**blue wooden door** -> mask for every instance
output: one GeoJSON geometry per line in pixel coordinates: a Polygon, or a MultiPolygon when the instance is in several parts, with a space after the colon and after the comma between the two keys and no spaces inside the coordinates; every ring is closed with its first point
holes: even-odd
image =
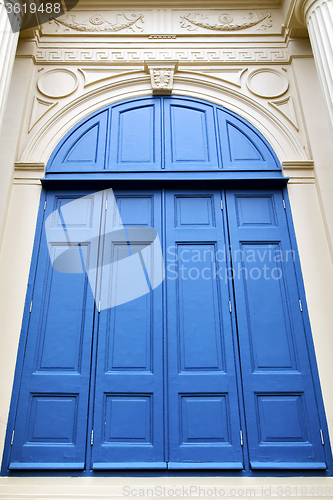
{"type": "Polygon", "coordinates": [[[234,281],[247,432],[251,469],[326,469],[317,404],[309,358],[312,348],[311,339],[307,338],[302,316],[305,312],[305,304],[301,304],[295,271],[297,256],[291,248],[284,201],[281,190],[260,190],[254,191],[230,190],[226,192],[234,276],[234,281]]]}
{"type": "Polygon", "coordinates": [[[221,192],[217,190],[187,190],[167,191],[166,200],[167,327],[168,399],[169,469],[206,468],[243,469],[243,459],[241,446],[238,392],[236,381],[235,350],[229,305],[231,300],[227,277],[226,251],[228,245],[221,209],[221,192]]]}
{"type": "Polygon", "coordinates": [[[84,196],[85,192],[48,192],[41,240],[37,241],[38,259],[32,302],[28,305],[30,313],[18,406],[16,414],[15,431],[10,459],[9,469],[83,469],[85,465],[85,458],[87,427],[88,399],[94,307],[94,300],[83,265],[95,267],[96,252],[92,251],[90,243],[83,243],[88,239],[92,227],[99,225],[101,210],[101,196],[84,196]],[[70,273],[57,271],[56,266],[52,266],[51,261],[63,255],[65,251],[73,251],[74,263],[76,251],[76,269],[70,273]],[[71,247],[68,243],[68,237],[65,227],[71,227],[71,247]],[[80,255],[76,243],[82,243],[80,255]],[[46,230],[48,234],[48,243],[46,239],[46,230]]]}
{"type": "Polygon", "coordinates": [[[42,234],[37,243],[38,260],[28,324],[24,359],[9,468],[14,469],[198,469],[243,469],[248,459],[243,457],[241,429],[248,446],[251,469],[326,469],[318,411],[317,374],[309,367],[314,348],[304,326],[305,304],[301,304],[296,275],[298,261],[290,242],[292,227],[288,227],[284,201],[280,190],[169,190],[118,191],[93,194],[69,191],[48,193],[42,234]],[[139,230],[154,227],[164,245],[166,276],[164,284],[156,287],[152,284],[159,273],[149,235],[139,230]],[[134,254],[140,262],[146,293],[137,292],[143,284],[132,273],[131,265],[122,276],[116,263],[129,262],[134,254]],[[69,257],[71,269],[62,268],[65,253],[69,257]],[[119,291],[131,300],[113,300],[119,291]],[[92,450],[91,458],[86,465],[86,447],[92,450]],[[117,201],[117,210],[109,210],[113,200],[117,201]],[[222,210],[221,199],[225,196],[227,202],[222,210]]]}
{"type": "Polygon", "coordinates": [[[104,234],[101,271],[101,289],[108,294],[106,307],[117,303],[117,294],[124,303],[102,310],[99,315],[96,378],[94,402],[94,439],[92,469],[167,468],[164,453],[164,384],[163,375],[164,365],[162,309],[162,286],[153,289],[154,278],[160,271],[152,245],[147,239],[147,232],[142,229],[152,227],[161,235],[161,192],[147,191],[116,191],[115,197],[119,213],[119,221],[116,221],[109,202],[102,224],[104,234]],[[143,276],[144,285],[149,287],[146,291],[142,288],[141,275],[137,274],[136,263],[142,271],[140,255],[144,251],[147,257],[145,267],[147,281],[143,276]],[[133,238],[130,232],[134,225],[137,237],[133,238]],[[134,291],[137,295],[143,293],[140,297],[130,300],[134,291]],[[120,219],[126,230],[121,231],[120,219]],[[126,274],[120,275],[124,265],[126,274]],[[107,234],[115,234],[112,238],[107,238],[107,234]],[[108,267],[110,261],[117,263],[108,267]]]}

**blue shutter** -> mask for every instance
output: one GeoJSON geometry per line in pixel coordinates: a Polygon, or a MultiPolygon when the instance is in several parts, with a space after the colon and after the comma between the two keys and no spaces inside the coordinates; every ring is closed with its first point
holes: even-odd
{"type": "Polygon", "coordinates": [[[309,358],[308,345],[301,310],[295,272],[295,255],[291,248],[282,194],[279,190],[251,191],[227,191],[227,203],[234,273],[234,280],[247,430],[251,469],[325,469],[326,465],[321,441],[319,417],[309,358]]]}
{"type": "Polygon", "coordinates": [[[108,169],[113,170],[118,170],[149,171],[161,168],[161,99],[151,98],[112,106],[110,141],[110,152],[108,169]]]}
{"type": "MultiPolygon", "coordinates": [[[[102,193],[93,197],[83,192],[48,192],[45,215],[48,229],[48,245],[43,224],[15,421],[15,434],[10,453],[10,469],[195,469],[243,469],[240,416],[243,410],[237,378],[239,346],[248,449],[251,469],[326,469],[321,438],[317,399],[310,363],[312,344],[306,336],[300,303],[295,269],[298,264],[291,246],[281,190],[226,191],[227,207],[221,212],[221,192],[217,190],[168,190],[164,201],[161,191],[116,191],[115,195],[123,226],[154,227],[165,242],[167,282],[134,300],[96,313],[91,288],[117,290],[117,269],[111,273],[107,267],[108,259],[123,259],[147,244],[146,240],[132,243],[120,233],[109,240],[106,234],[117,225],[112,211],[103,210],[102,193]],[[80,243],[81,258],[89,272],[89,282],[80,262],[75,261],[75,273],[58,272],[49,255],[57,256],[68,243],[64,223],[70,228],[71,242],[80,243]],[[230,236],[238,338],[232,324],[230,310],[233,293],[227,267],[228,231],[230,236]],[[101,227],[99,257],[89,237],[92,228],[101,227]],[[86,446],[90,446],[90,421],[94,431],[91,463],[86,464],[86,446]],[[67,211],[67,204],[79,198],[75,210],[67,211]],[[162,313],[165,304],[166,338],[164,334],[162,313]]],[[[130,289],[137,285],[130,275],[126,286],[130,289]]]]}
{"type": "Polygon", "coordinates": [[[216,142],[216,135],[214,119],[214,106],[188,100],[164,98],[164,105],[165,150],[165,168],[169,170],[203,170],[218,169],[218,164],[216,142]]]}
{"type": "MultiPolygon", "coordinates": [[[[94,300],[83,268],[76,269],[76,274],[68,274],[56,271],[51,264],[43,223],[42,236],[35,280],[18,404],[15,422],[15,434],[10,459],[9,469],[83,469],[85,465],[85,457],[89,384],[94,305],[94,300]]],[[[63,224],[66,205],[86,193],[58,193],[48,192],[45,217],[49,217],[49,243],[50,254],[55,258],[67,244],[63,224]]],[[[77,242],[86,241],[86,230],[99,220],[101,207],[96,196],[94,201],[87,195],[66,218],[66,223],[71,226],[71,234],[77,236],[77,242]]],[[[94,252],[90,252],[89,245],[82,245],[81,250],[83,259],[86,265],[93,265],[94,252]]]]}
{"type": "Polygon", "coordinates": [[[242,179],[246,170],[251,178],[265,176],[264,171],[271,171],[274,177],[281,168],[276,156],[263,136],[249,123],[232,112],[211,103],[178,96],[155,96],[140,98],[113,104],[80,121],[60,142],[47,164],[47,174],[50,174],[49,181],[55,173],[91,173],[97,179],[97,172],[104,172],[106,176],[114,177],[114,172],[123,172],[126,177],[131,177],[130,172],[159,172],[160,177],[166,171],[220,171],[217,175],[226,178],[232,175],[230,171],[243,171],[242,179]]]}
{"type": "MultiPolygon", "coordinates": [[[[95,397],[94,424],[93,469],[166,468],[164,453],[163,351],[162,308],[162,287],[160,286],[138,298],[100,312],[99,318],[95,397]]],[[[122,193],[117,191],[115,195],[120,216],[124,226],[154,227],[160,234],[161,230],[161,194],[152,192],[126,192],[122,193]]],[[[124,233],[120,232],[119,236],[115,235],[111,241],[106,238],[104,244],[102,268],[102,290],[109,290],[111,304],[112,300],[111,294],[117,294],[119,286],[124,289],[119,293],[129,292],[139,285],[137,278],[129,273],[127,283],[119,282],[117,265],[108,271],[107,264],[108,255],[114,261],[118,262],[122,258],[129,258],[132,251],[143,249],[147,246],[147,241],[138,241],[129,245],[124,233]]],[[[104,232],[108,235],[108,228],[114,228],[113,212],[108,209],[104,223],[104,232]]],[[[150,279],[153,284],[153,262],[151,262],[150,279]]]]}
{"type": "Polygon", "coordinates": [[[102,170],[105,169],[107,136],[109,115],[109,108],[95,114],[91,117],[80,122],[79,126],[65,136],[49,160],[47,170],[51,172],[81,172],[102,170]]]}
{"type": "Polygon", "coordinates": [[[227,279],[219,279],[219,275],[226,277],[226,243],[221,211],[221,191],[184,191],[180,190],[175,192],[167,192],[166,205],[167,310],[168,339],[169,469],[205,468],[243,469],[243,461],[240,436],[240,423],[235,368],[234,347],[229,304],[230,300],[227,279]]]}
{"type": "Polygon", "coordinates": [[[270,147],[262,135],[257,132],[249,123],[237,116],[221,108],[217,108],[218,138],[220,144],[222,159],[222,165],[224,169],[245,170],[280,170],[281,168],[275,156],[272,152],[270,147]]]}

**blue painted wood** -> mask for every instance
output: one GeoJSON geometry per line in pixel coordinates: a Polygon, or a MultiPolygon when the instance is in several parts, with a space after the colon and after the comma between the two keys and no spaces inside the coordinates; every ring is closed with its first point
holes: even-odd
{"type": "MultiPolygon", "coordinates": [[[[69,274],[58,272],[52,267],[49,254],[55,255],[67,244],[66,235],[63,229],[63,216],[67,219],[79,242],[86,240],[86,231],[88,226],[99,218],[101,209],[96,198],[93,203],[89,203],[89,196],[81,201],[69,218],[65,216],[67,204],[86,193],[59,193],[49,192],[47,196],[46,216],[49,229],[49,250],[45,237],[45,225],[42,230],[42,241],[39,251],[32,306],[29,320],[26,347],[21,380],[20,393],[15,422],[15,435],[10,457],[10,469],[25,469],[29,463],[31,468],[52,468],[64,468],[66,463],[70,468],[82,468],[85,461],[86,423],[87,416],[94,301],[88,285],[85,273],[69,274]]],[[[89,251],[82,251],[87,263],[90,257],[89,251]]]]}
{"type": "Polygon", "coordinates": [[[100,171],[105,168],[107,144],[109,113],[108,108],[94,114],[83,120],[63,138],[51,156],[47,166],[47,171],[54,172],[87,172],[100,171]]]}
{"type": "MultiPolygon", "coordinates": [[[[136,468],[135,463],[145,463],[148,468],[165,468],[164,448],[163,395],[163,346],[162,323],[162,288],[159,287],[136,299],[101,312],[99,316],[94,421],[94,443],[92,457],[92,469],[111,468],[136,468]]],[[[125,226],[154,227],[161,235],[161,192],[125,192],[117,191],[115,195],[120,216],[125,226]]],[[[102,285],[115,294],[124,283],[120,283],[117,274],[117,268],[109,269],[105,268],[101,277],[102,285]]],[[[126,252],[128,257],[132,251],[128,248],[127,238],[113,240],[111,249],[105,246],[103,253],[103,264],[109,252],[126,252]]],[[[102,223],[107,234],[114,226],[114,218],[112,212],[108,210],[102,223]]],[[[132,275],[124,286],[130,289],[138,286],[136,276],[132,275]]],[[[131,249],[146,246],[146,241],[136,241],[135,245],[131,244],[131,249]]]]}
{"type": "Polygon", "coordinates": [[[208,463],[200,462],[186,462],[182,463],[178,462],[168,462],[168,469],[173,470],[203,470],[208,469],[215,470],[213,469],[222,470],[242,470],[244,467],[243,462],[206,462],[208,463]]]}
{"type": "Polygon", "coordinates": [[[245,120],[227,110],[221,108],[217,108],[218,138],[221,150],[223,168],[228,169],[252,171],[256,170],[260,171],[281,169],[278,161],[274,153],[268,143],[261,134],[245,120]]]}
{"type": "MultiPolygon", "coordinates": [[[[163,350],[162,307],[162,288],[128,303],[95,315],[97,330],[93,330],[93,298],[84,274],[63,274],[51,269],[43,228],[38,260],[26,349],[17,415],[13,427],[8,427],[7,449],[11,451],[9,470],[91,469],[95,470],[128,469],[171,469],[240,469],[244,467],[240,439],[240,404],[236,383],[237,347],[234,341],[229,309],[229,280],[226,276],[228,242],[220,208],[221,192],[217,190],[179,190],[166,192],[165,227],[161,225],[161,191],[115,191],[118,208],[124,225],[154,226],[166,241],[167,288],[167,345],[163,350]],[[85,443],[90,440],[90,428],[87,424],[90,365],[93,333],[97,347],[96,373],[92,374],[92,404],[94,436],[92,463],[85,464],[85,443]],[[11,430],[16,429],[13,447],[9,446],[11,430]],[[168,364],[167,379],[163,381],[164,362],[168,364]]],[[[278,190],[226,191],[229,229],[231,241],[247,431],[242,433],[248,444],[252,470],[293,469],[326,469],[324,453],[320,438],[317,400],[316,373],[310,370],[311,343],[306,339],[300,310],[296,276],[299,263],[291,248],[281,194],[278,190]]],[[[81,198],[74,212],[68,211],[68,204],[87,192],[48,192],[46,216],[58,208],[58,215],[51,222],[51,254],[66,244],[62,218],[77,234],[78,241],[87,240],[87,226],[102,224],[102,236],[116,221],[100,208],[105,205],[101,198],[93,207],[88,197],[81,198]]],[[[98,282],[111,280],[110,290],[114,289],[114,280],[101,267],[98,282]]],[[[120,240],[113,242],[117,252],[129,252],[126,243],[120,240]]],[[[101,238],[100,262],[108,252],[101,238]]],[[[87,260],[89,253],[82,248],[83,258],[87,260]]]]}
{"type": "Polygon", "coordinates": [[[286,470],[290,470],[294,471],[295,469],[312,470],[324,470],[328,468],[325,462],[299,462],[296,467],[294,462],[285,462],[281,463],[273,462],[265,462],[264,464],[261,462],[251,462],[251,469],[256,470],[260,470],[265,469],[270,470],[279,469],[286,470]]]}
{"type": "Polygon", "coordinates": [[[48,462],[50,463],[44,462],[21,462],[19,463],[12,463],[8,466],[10,471],[21,470],[30,470],[28,471],[37,470],[45,470],[43,471],[50,470],[73,470],[82,471],[85,467],[85,462],[77,462],[73,463],[63,462],[48,462]]]}
{"type": "Polygon", "coordinates": [[[155,96],[123,101],[111,105],[83,120],[63,138],[48,162],[46,173],[65,172],[93,172],[96,178],[101,178],[108,172],[121,172],[192,171],[217,172],[221,170],[254,172],[263,171],[282,172],[276,156],[265,139],[245,120],[233,113],[211,103],[178,96],[155,96]]]}
{"type": "MultiPolygon", "coordinates": [[[[322,429],[325,446],[324,447],[327,469],[329,470],[328,474],[332,474],[333,466],[333,460],[329,434],[327,424],[321,390],[319,374],[317,365],[314,345],[312,336],[311,327],[307,305],[300,260],[298,252],[296,250],[295,259],[295,267],[298,289],[303,311],[302,317],[306,336],[306,340],[308,347],[310,364],[313,376],[313,383],[319,415],[321,429],[322,429]]],[[[286,216],[290,240],[292,248],[297,249],[297,242],[293,223],[290,203],[286,187],[284,187],[282,191],[286,206],[286,216]]]]}
{"type": "Polygon", "coordinates": [[[299,301],[299,295],[295,272],[295,250],[290,248],[290,241],[281,191],[276,190],[254,191],[231,190],[226,193],[234,274],[234,281],[245,406],[247,434],[251,464],[256,468],[271,468],[273,462],[277,468],[291,467],[296,468],[311,468],[317,462],[317,468],[323,468],[325,457],[321,441],[319,417],[306,337],[299,301]]]}
{"type": "Polygon", "coordinates": [[[165,168],[175,170],[213,170],[218,168],[218,162],[215,136],[214,109],[212,105],[205,104],[183,99],[165,98],[164,103],[165,133],[165,168]]]}
{"type": "Polygon", "coordinates": [[[186,186],[196,188],[200,182],[200,186],[204,186],[210,188],[216,187],[217,183],[226,188],[235,187],[251,187],[255,188],[266,187],[283,187],[288,183],[289,177],[282,177],[280,171],[272,172],[250,172],[246,171],[242,172],[228,171],[220,169],[219,170],[207,172],[174,172],[162,170],[158,172],[105,172],[101,178],[102,173],[95,173],[81,174],[59,173],[49,174],[44,178],[40,179],[43,186],[47,189],[78,189],[91,188],[96,190],[111,187],[117,189],[148,188],[177,187],[181,181],[182,183],[186,182],[186,186]]]}
{"type": "Polygon", "coordinates": [[[151,171],[161,168],[161,143],[160,139],[161,135],[161,104],[160,99],[149,98],[117,104],[112,107],[110,138],[110,151],[108,169],[121,171],[132,170],[146,170],[151,171]]]}
{"type": "Polygon", "coordinates": [[[166,192],[166,231],[168,358],[169,428],[169,459],[173,467],[185,468],[187,463],[192,467],[196,462],[196,468],[212,466],[217,463],[227,463],[229,468],[238,468],[243,461],[240,438],[240,426],[233,342],[229,306],[229,295],[227,282],[216,278],[220,274],[225,277],[226,267],[224,230],[220,207],[221,191],[178,190],[166,192]]]}
{"type": "Polygon", "coordinates": [[[146,469],[150,470],[153,469],[158,469],[160,470],[167,469],[167,462],[122,462],[124,463],[118,462],[119,463],[111,462],[109,463],[105,462],[100,463],[94,463],[92,467],[93,470],[113,470],[111,469],[120,470],[146,469]]]}
{"type": "MultiPolygon", "coordinates": [[[[244,418],[237,380],[239,362],[229,307],[233,295],[227,270],[227,222],[230,232],[246,419],[247,441],[252,469],[323,469],[326,465],[318,429],[327,427],[319,424],[320,390],[316,372],[311,370],[309,360],[314,358],[298,306],[300,294],[296,279],[299,264],[292,251],[280,191],[241,190],[242,183],[285,185],[277,159],[267,142],[250,124],[233,113],[207,102],[173,96],[124,101],[107,107],[84,120],[62,140],[49,161],[47,187],[88,185],[103,190],[107,185],[133,187],[139,180],[156,191],[116,191],[117,203],[124,225],[154,226],[166,243],[167,274],[165,304],[160,287],[137,299],[94,315],[94,302],[85,273],[63,274],[51,267],[43,228],[33,295],[33,311],[25,323],[28,331],[23,370],[16,379],[22,379],[17,414],[12,410],[8,429],[6,459],[11,454],[9,469],[90,469],[97,470],[147,468],[194,469],[241,469],[244,464],[239,432],[244,418]],[[220,208],[221,193],[211,185],[218,180],[227,182],[228,216],[223,218],[220,208]],[[205,182],[206,190],[174,190],[178,181],[205,182]],[[86,442],[90,451],[90,429],[94,428],[94,444],[86,465],[86,442]],[[160,189],[164,182],[169,188],[163,207],[160,189]],[[162,311],[166,318],[167,340],[163,338],[162,311]],[[9,446],[11,430],[16,430],[13,448],[9,446]]],[[[85,198],[69,219],[65,209],[69,202],[85,193],[67,191],[48,194],[47,214],[57,208],[81,242],[87,239],[87,229],[91,221],[101,229],[99,255],[82,244],[82,260],[97,259],[93,267],[98,290],[107,283],[111,294],[119,287],[116,274],[97,267],[97,260],[103,263],[113,251],[118,258],[132,255],[127,241],[115,238],[110,249],[104,236],[116,222],[102,207],[102,199],[93,205],[85,198]]],[[[60,216],[52,221],[51,255],[60,255],[66,241],[60,216]]],[[[132,289],[138,285],[129,277],[128,286],[132,289]]]]}

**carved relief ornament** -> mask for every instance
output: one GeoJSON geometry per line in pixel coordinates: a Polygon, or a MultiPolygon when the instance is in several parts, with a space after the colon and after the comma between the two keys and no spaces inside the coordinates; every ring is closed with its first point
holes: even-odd
{"type": "Polygon", "coordinates": [[[235,31],[247,29],[260,24],[260,29],[270,28],[272,25],[271,14],[254,13],[250,13],[238,22],[234,22],[234,18],[232,15],[225,13],[220,15],[218,19],[219,23],[213,23],[209,22],[208,18],[199,13],[190,14],[181,17],[181,22],[180,20],[181,27],[191,31],[196,30],[198,27],[210,30],[219,31],[235,31]]]}
{"type": "Polygon", "coordinates": [[[150,74],[151,82],[153,93],[171,93],[173,88],[173,78],[174,74],[177,69],[178,65],[178,61],[166,61],[160,60],[158,61],[145,61],[145,68],[146,72],[150,74]]]}
{"type": "Polygon", "coordinates": [[[118,32],[124,30],[129,30],[133,31],[136,27],[139,31],[143,31],[143,29],[139,23],[144,23],[144,18],[143,14],[133,14],[129,17],[123,13],[119,13],[117,16],[117,23],[111,23],[105,19],[101,14],[95,14],[89,18],[89,22],[80,23],[76,22],[76,16],[71,14],[64,19],[58,18],[51,21],[55,23],[77,31],[97,33],[110,32],[118,32]],[[123,22],[119,22],[119,18],[123,18],[123,22]]]}

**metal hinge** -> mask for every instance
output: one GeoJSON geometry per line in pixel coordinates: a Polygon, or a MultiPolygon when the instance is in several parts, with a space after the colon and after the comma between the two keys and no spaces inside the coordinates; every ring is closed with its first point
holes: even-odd
{"type": "Polygon", "coordinates": [[[300,311],[303,312],[302,303],[300,299],[299,298],[299,303],[300,311]]]}
{"type": "Polygon", "coordinates": [[[44,208],[44,212],[46,210],[46,206],[47,202],[45,199],[44,208]]]}
{"type": "Polygon", "coordinates": [[[232,312],[232,308],[231,301],[229,301],[229,308],[230,314],[232,312]]]}
{"type": "Polygon", "coordinates": [[[91,438],[90,443],[92,447],[93,445],[94,436],[94,432],[92,429],[91,434],[91,438]]]}
{"type": "Polygon", "coordinates": [[[106,212],[108,208],[108,201],[106,198],[105,207],[106,212]]]}
{"type": "Polygon", "coordinates": [[[12,447],[14,439],[15,430],[12,431],[11,442],[10,444],[12,447]]]}
{"type": "Polygon", "coordinates": [[[223,200],[221,200],[221,210],[223,210],[223,200]]]}
{"type": "Polygon", "coordinates": [[[282,201],[283,201],[283,206],[285,210],[286,208],[286,206],[284,198],[282,201]]]}
{"type": "Polygon", "coordinates": [[[33,301],[31,301],[30,306],[29,312],[31,313],[32,309],[33,301]]]}
{"type": "Polygon", "coordinates": [[[320,429],[321,440],[323,447],[325,443],[324,442],[324,438],[322,429],[320,429]]]}
{"type": "Polygon", "coordinates": [[[98,313],[102,312],[101,311],[101,303],[99,300],[98,307],[98,313]]]}
{"type": "Polygon", "coordinates": [[[243,438],[243,434],[241,429],[240,432],[240,442],[242,447],[244,445],[243,438]]]}

